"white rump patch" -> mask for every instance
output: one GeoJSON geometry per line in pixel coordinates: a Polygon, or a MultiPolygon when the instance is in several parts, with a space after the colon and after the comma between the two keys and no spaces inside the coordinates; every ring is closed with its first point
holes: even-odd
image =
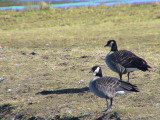
{"type": "Polygon", "coordinates": [[[126,68],[127,72],[130,72],[135,71],[140,69],[134,68],[126,68]]]}
{"type": "Polygon", "coordinates": [[[116,94],[125,94],[127,92],[123,91],[117,91],[116,94]]]}

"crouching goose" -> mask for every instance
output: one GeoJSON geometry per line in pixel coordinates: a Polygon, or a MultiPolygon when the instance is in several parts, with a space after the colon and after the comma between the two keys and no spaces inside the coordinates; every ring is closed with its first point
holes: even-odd
{"type": "Polygon", "coordinates": [[[114,77],[106,77],[108,76],[103,77],[102,75],[102,71],[100,66],[93,66],[90,72],[94,74],[94,78],[90,81],[89,86],[90,91],[92,92],[99,97],[107,99],[106,100],[107,104],[107,108],[104,112],[108,111],[112,107],[113,97],[114,97],[118,94],[121,94],[133,92],[139,92],[138,88],[136,87],[138,86],[136,86],[124,81],[122,81],[114,77]],[[110,104],[108,104],[108,99],[110,100],[110,104]]]}
{"type": "Polygon", "coordinates": [[[122,80],[122,74],[126,74],[127,72],[128,79],[128,83],[129,81],[129,76],[130,72],[132,72],[136,70],[149,71],[148,67],[149,68],[151,68],[144,59],[141,58],[137,56],[133,53],[129,51],[125,50],[118,50],[117,45],[115,40],[109,40],[105,46],[105,47],[107,46],[111,47],[111,50],[107,55],[105,59],[105,61],[109,68],[113,71],[118,73],[120,77],[120,80],[122,80]]]}

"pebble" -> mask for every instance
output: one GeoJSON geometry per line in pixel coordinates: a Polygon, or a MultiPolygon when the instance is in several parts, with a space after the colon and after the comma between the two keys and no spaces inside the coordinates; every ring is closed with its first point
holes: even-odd
{"type": "Polygon", "coordinates": [[[32,55],[36,55],[38,53],[33,52],[29,53],[32,55]]]}
{"type": "Polygon", "coordinates": [[[85,82],[85,80],[81,80],[77,83],[81,84],[85,82]]]}
{"type": "Polygon", "coordinates": [[[160,104],[160,103],[154,103],[153,105],[159,106],[160,104]]]}
{"type": "Polygon", "coordinates": [[[2,77],[0,77],[0,82],[1,82],[5,79],[2,75],[2,77]]]}
{"type": "Polygon", "coordinates": [[[11,89],[7,89],[7,93],[8,92],[14,91],[11,89]]]}

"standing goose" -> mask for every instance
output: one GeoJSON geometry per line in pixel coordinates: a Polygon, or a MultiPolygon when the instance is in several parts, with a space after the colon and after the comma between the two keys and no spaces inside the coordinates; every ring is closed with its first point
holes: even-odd
{"type": "Polygon", "coordinates": [[[90,73],[93,73],[94,74],[94,78],[90,81],[89,86],[90,91],[91,91],[96,95],[99,97],[104,98],[106,99],[107,105],[107,109],[103,112],[105,112],[111,109],[113,100],[113,97],[117,95],[118,94],[122,94],[132,92],[139,92],[138,88],[136,87],[138,86],[136,86],[124,81],[122,81],[114,77],[106,77],[108,76],[103,77],[102,75],[102,71],[100,66],[95,66],[91,69],[90,73]],[[108,99],[110,99],[110,104],[108,104],[108,99]]]}
{"type": "Polygon", "coordinates": [[[120,77],[120,80],[122,80],[122,74],[126,74],[127,72],[128,79],[128,83],[129,81],[129,76],[130,72],[132,72],[136,70],[149,71],[148,67],[149,68],[151,68],[147,63],[146,61],[141,58],[137,56],[133,53],[129,51],[125,50],[118,50],[117,45],[115,40],[109,40],[105,46],[104,47],[108,46],[111,47],[111,50],[107,55],[105,59],[105,61],[109,68],[113,71],[118,73],[120,77]]]}

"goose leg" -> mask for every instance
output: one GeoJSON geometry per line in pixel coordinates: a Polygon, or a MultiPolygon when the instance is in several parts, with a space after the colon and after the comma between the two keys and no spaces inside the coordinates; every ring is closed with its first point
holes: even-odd
{"type": "Polygon", "coordinates": [[[106,112],[108,109],[108,105],[109,107],[108,102],[107,98],[106,97],[107,109],[101,112],[106,112]]]}
{"type": "Polygon", "coordinates": [[[129,71],[127,75],[128,77],[128,83],[129,81],[129,77],[130,73],[129,71]]]}
{"type": "Polygon", "coordinates": [[[110,101],[109,109],[111,109],[113,100],[113,98],[111,98],[110,101]]]}
{"type": "Polygon", "coordinates": [[[122,80],[122,74],[119,74],[120,80],[122,80]]]}
{"type": "Polygon", "coordinates": [[[107,109],[102,112],[106,112],[110,110],[112,106],[112,104],[113,98],[110,99],[110,104],[108,104],[108,100],[106,98],[107,105],[107,109]]]}

